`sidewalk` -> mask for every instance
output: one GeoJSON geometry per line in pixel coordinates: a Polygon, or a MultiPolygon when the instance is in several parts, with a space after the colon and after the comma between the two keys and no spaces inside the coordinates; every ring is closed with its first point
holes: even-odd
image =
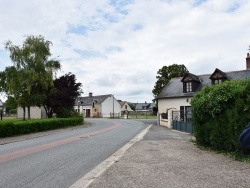
{"type": "Polygon", "coordinates": [[[191,138],[189,134],[182,133],[168,129],[164,127],[153,125],[147,134],[145,135],[144,139],[134,144],[119,160],[93,181],[89,188],[168,188],[166,187],[177,188],[183,187],[188,188],[209,188],[250,187],[250,164],[232,160],[229,158],[222,155],[201,150],[196,147],[194,143],[190,142],[191,138]]]}

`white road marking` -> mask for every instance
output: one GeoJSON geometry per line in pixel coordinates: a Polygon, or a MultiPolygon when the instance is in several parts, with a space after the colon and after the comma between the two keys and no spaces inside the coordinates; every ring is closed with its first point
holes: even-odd
{"type": "Polygon", "coordinates": [[[141,140],[151,127],[153,125],[150,125],[143,130],[126,144],[112,155],[107,159],[101,163],[99,165],[89,172],[87,174],[70,186],[70,188],[86,188],[99,176],[107,169],[113,164],[117,161],[118,161],[121,156],[136,142],[141,140]]]}

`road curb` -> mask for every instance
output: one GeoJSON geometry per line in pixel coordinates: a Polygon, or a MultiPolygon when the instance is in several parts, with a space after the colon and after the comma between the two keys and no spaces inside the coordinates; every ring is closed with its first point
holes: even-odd
{"type": "Polygon", "coordinates": [[[151,127],[153,125],[149,125],[138,134],[126,144],[121,148],[113,154],[107,159],[101,163],[99,165],[89,172],[87,174],[70,186],[70,188],[86,188],[99,176],[108,168],[113,164],[119,160],[120,158],[132,145],[141,140],[151,127]]]}

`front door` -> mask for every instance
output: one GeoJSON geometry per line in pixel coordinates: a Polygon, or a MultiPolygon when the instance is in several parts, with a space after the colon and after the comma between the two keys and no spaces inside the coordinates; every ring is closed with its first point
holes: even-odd
{"type": "Polygon", "coordinates": [[[90,117],[90,109],[86,109],[86,117],[90,117]]]}

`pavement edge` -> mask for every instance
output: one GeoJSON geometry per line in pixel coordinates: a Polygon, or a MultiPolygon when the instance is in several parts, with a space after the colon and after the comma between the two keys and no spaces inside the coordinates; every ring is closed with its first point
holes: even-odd
{"type": "Polygon", "coordinates": [[[139,141],[143,139],[144,135],[148,132],[152,125],[153,124],[149,125],[138,134],[126,144],[121,148],[104,161],[97,166],[80,179],[77,181],[72,185],[68,188],[86,188],[98,177],[107,169],[113,164],[118,161],[121,156],[134,144],[139,141]]]}

